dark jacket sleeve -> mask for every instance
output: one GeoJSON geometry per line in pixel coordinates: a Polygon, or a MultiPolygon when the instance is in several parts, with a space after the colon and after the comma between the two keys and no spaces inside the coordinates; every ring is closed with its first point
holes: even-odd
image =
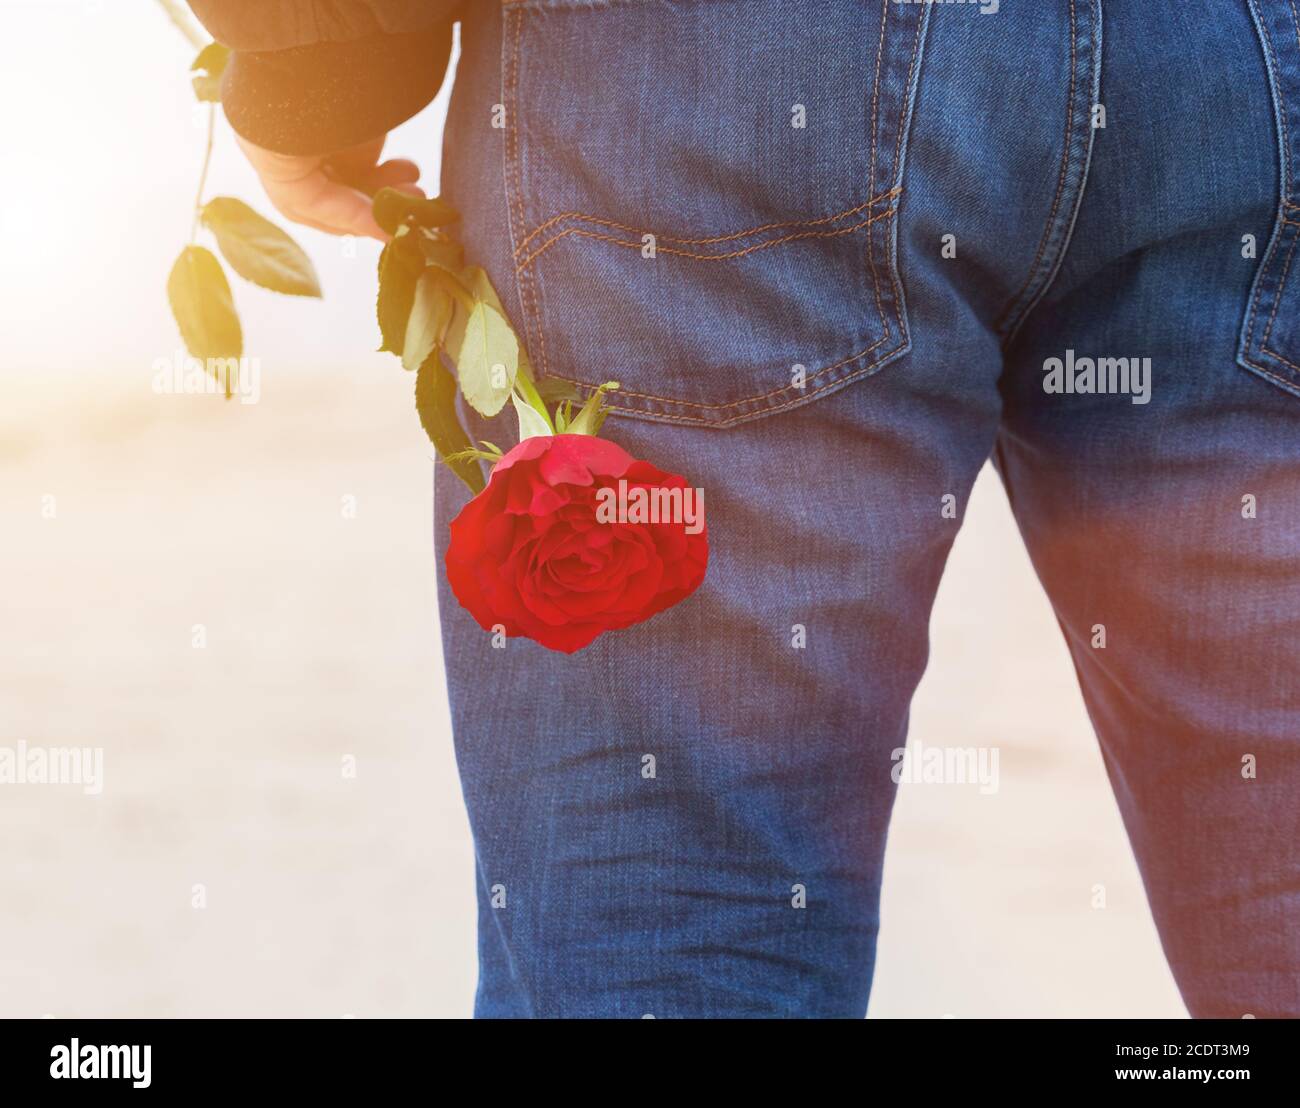
{"type": "Polygon", "coordinates": [[[255,144],[286,154],[326,154],[378,137],[424,108],[440,87],[450,53],[451,21],[461,0],[189,0],[192,9],[216,40],[232,49],[221,85],[222,105],[234,130],[255,144]]]}

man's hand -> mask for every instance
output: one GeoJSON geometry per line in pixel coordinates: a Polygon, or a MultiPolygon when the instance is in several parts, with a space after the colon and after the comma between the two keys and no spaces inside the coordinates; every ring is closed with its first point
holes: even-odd
{"type": "Polygon", "coordinates": [[[239,144],[257,173],[266,192],[276,209],[290,220],[331,234],[368,236],[386,242],[388,237],[372,217],[370,195],[385,185],[417,197],[425,194],[415,184],[421,172],[415,163],[399,158],[379,164],[384,137],[328,156],[292,156],[265,150],[237,136],[239,144]]]}

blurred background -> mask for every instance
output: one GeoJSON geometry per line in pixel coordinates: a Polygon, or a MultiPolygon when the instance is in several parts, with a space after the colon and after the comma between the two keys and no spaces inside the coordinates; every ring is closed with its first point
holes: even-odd
{"type": "MultiPolygon", "coordinates": [[[[163,290],[172,261],[187,239],[207,120],[189,89],[190,47],[153,0],[1,0],[0,100],[5,106],[0,251],[0,552],[5,582],[0,629],[0,746],[102,747],[103,794],[68,786],[0,784],[0,1017],[468,1016],[475,982],[472,846],[456,780],[439,644],[431,536],[432,451],[414,416],[411,380],[392,356],[374,353],[375,242],[348,243],[293,227],[320,272],[324,301],[284,298],[237,281],[233,294],[262,377],[258,404],[153,392],[154,363],[181,350],[163,290]]],[[[913,709],[912,743],[999,748],[1001,790],[983,796],[976,785],[902,785],[890,836],[873,1017],[1149,1017],[1186,1015],[1163,958],[1064,646],[991,471],[984,472],[973,497],[933,614],[933,656],[913,709]]],[[[435,192],[447,88],[430,108],[393,134],[388,153],[414,157],[435,192]]],[[[278,221],[220,119],[207,196],[236,195],[278,221]]]]}

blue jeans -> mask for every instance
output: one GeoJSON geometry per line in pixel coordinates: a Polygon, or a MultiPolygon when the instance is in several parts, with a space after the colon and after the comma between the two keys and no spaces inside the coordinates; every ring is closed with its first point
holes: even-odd
{"type": "MultiPolygon", "coordinates": [[[[567,657],[519,640],[497,650],[442,585],[440,605],[456,746],[477,851],[481,972],[476,1011],[483,1016],[863,1016],[873,975],[883,854],[910,698],[926,664],[928,614],[974,478],[992,456],[1071,651],[1171,968],[1193,1016],[1300,1016],[1300,258],[1300,25],[1295,0],[1229,0],[1213,5],[1104,0],[1082,0],[955,4],[754,0],[529,0],[470,6],[446,141],[445,191],[464,214],[467,249],[491,274],[539,372],[586,385],[621,380],[604,434],[705,489],[712,551],[706,583],[679,607],[567,657]]],[[[466,493],[441,466],[435,495],[438,555],[466,493]]]]}

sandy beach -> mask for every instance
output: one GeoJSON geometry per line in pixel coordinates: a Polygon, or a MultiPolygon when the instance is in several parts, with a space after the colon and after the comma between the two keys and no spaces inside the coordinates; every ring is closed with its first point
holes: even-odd
{"type": "MultiPolygon", "coordinates": [[[[472,848],[456,782],[439,648],[431,545],[430,451],[407,407],[402,371],[385,364],[267,381],[259,405],[149,394],[147,378],[24,379],[0,418],[0,491],[6,576],[0,743],[104,748],[104,792],[94,797],[73,786],[0,786],[0,829],[10,847],[0,868],[0,1016],[463,1016],[470,1012],[475,977],[472,848]]],[[[912,744],[999,748],[1000,790],[904,783],[890,837],[877,982],[872,1017],[1181,1015],[1063,645],[1018,540],[997,480],[985,471],[970,507],[936,606],[932,660],[914,706],[912,744]],[[1105,885],[1105,909],[1093,908],[1095,885],[1105,885]]]]}
{"type": "MultiPolygon", "coordinates": [[[[42,112],[13,112],[6,141],[43,179],[7,174],[0,214],[7,254],[5,341],[0,348],[0,549],[6,586],[0,625],[0,745],[102,749],[104,788],[94,796],[75,786],[0,785],[0,1017],[467,1016],[475,981],[472,847],[455,772],[438,635],[431,533],[432,452],[412,411],[411,382],[391,356],[374,354],[375,242],[349,243],[294,228],[320,273],[325,301],[292,301],[237,283],[234,294],[262,380],[258,404],[154,392],[152,368],[180,345],[162,290],[188,232],[207,119],[189,90],[190,47],[154,4],[22,3],[24,33],[0,42],[0,94],[19,104],[41,88],[42,112]]],[[[890,835],[873,1017],[1182,1016],[1062,641],[1024,554],[998,483],[986,470],[968,507],[932,621],[933,657],[913,708],[912,743],[997,748],[1001,786],[903,784],[890,835]]],[[[435,191],[446,88],[430,108],[391,135],[389,152],[416,157],[435,191]]],[[[240,196],[270,215],[256,180],[220,125],[206,194],[240,196]]]]}

